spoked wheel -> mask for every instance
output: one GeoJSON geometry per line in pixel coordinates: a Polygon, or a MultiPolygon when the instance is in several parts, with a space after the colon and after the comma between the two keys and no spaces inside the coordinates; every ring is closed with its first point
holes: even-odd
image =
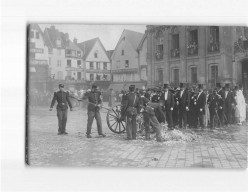
{"type": "Polygon", "coordinates": [[[107,123],[108,126],[111,131],[115,133],[120,134],[124,132],[125,132],[125,121],[121,120],[121,105],[117,105],[117,106],[112,107],[107,113],[106,119],[107,123]]]}

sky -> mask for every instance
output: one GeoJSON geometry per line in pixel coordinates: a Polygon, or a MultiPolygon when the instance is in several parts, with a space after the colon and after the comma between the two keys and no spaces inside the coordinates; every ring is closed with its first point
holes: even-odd
{"type": "Polygon", "coordinates": [[[74,37],[78,39],[78,43],[81,42],[98,37],[99,37],[104,46],[106,50],[113,50],[115,47],[124,29],[132,30],[138,32],[145,33],[146,27],[146,25],[94,25],[74,24],[39,24],[39,25],[43,32],[45,28],[54,25],[56,29],[64,33],[68,33],[69,35],[69,39],[73,41],[74,37]]]}

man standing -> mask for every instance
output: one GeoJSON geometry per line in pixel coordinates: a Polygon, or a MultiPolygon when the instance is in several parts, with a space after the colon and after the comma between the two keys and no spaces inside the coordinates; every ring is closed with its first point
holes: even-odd
{"type": "Polygon", "coordinates": [[[235,102],[234,97],[232,93],[231,91],[230,93],[230,89],[229,84],[227,84],[225,85],[224,98],[224,111],[227,121],[226,119],[226,124],[232,124],[232,109],[234,105],[235,102]]]}
{"type": "Polygon", "coordinates": [[[174,98],[173,94],[169,91],[169,87],[168,84],[164,84],[164,91],[161,96],[160,101],[163,101],[164,105],[163,108],[164,114],[165,114],[168,125],[168,127],[171,131],[172,130],[174,129],[173,122],[172,114],[174,107],[174,98]]]}
{"type": "Polygon", "coordinates": [[[209,105],[210,119],[210,129],[214,129],[215,128],[214,123],[214,117],[216,116],[219,121],[219,116],[216,114],[218,114],[217,111],[218,107],[219,97],[217,94],[217,90],[216,88],[212,91],[214,92],[210,94],[208,98],[207,103],[209,105]]]}
{"type": "Polygon", "coordinates": [[[199,92],[197,96],[196,104],[197,108],[197,124],[201,124],[200,125],[201,129],[204,129],[204,119],[205,111],[206,99],[206,95],[203,91],[203,87],[200,83],[198,86],[199,92]],[[199,123],[198,122],[199,120],[199,123]]]}
{"type": "Polygon", "coordinates": [[[59,126],[58,131],[58,135],[67,134],[66,129],[67,116],[68,104],[69,104],[70,109],[72,112],[72,105],[69,98],[69,92],[65,92],[64,90],[64,86],[63,84],[59,84],[59,91],[55,92],[51,103],[49,111],[52,111],[53,107],[55,103],[56,100],[57,102],[57,108],[56,106],[57,111],[58,125],[59,126]]]}
{"type": "Polygon", "coordinates": [[[100,112],[99,112],[102,102],[101,96],[101,92],[97,90],[97,86],[96,85],[92,85],[92,87],[91,91],[88,91],[84,94],[82,99],[84,100],[88,99],[89,102],[88,107],[88,113],[87,130],[86,134],[87,138],[92,138],[90,134],[92,134],[91,133],[92,124],[95,117],[97,124],[97,128],[99,136],[106,137],[106,136],[102,131],[102,124],[100,112]]]}
{"type": "Polygon", "coordinates": [[[136,124],[136,118],[140,108],[140,98],[135,92],[135,85],[130,85],[129,88],[129,92],[125,97],[125,99],[123,99],[122,106],[122,113],[126,112],[125,113],[126,119],[126,124],[127,140],[135,140],[136,138],[137,129],[136,124]]]}
{"type": "Polygon", "coordinates": [[[189,108],[188,117],[189,127],[192,128],[197,128],[197,108],[196,104],[197,98],[197,93],[196,88],[194,85],[191,90],[190,95],[189,108]]]}
{"type": "Polygon", "coordinates": [[[186,129],[187,125],[187,113],[189,110],[189,95],[186,89],[185,88],[183,83],[180,83],[180,90],[178,94],[179,110],[179,128],[182,128],[186,129]]]}

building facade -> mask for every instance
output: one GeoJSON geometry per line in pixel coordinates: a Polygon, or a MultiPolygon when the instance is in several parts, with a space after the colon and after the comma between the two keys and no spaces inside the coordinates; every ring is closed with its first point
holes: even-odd
{"type": "MultiPolygon", "coordinates": [[[[129,84],[136,84],[136,87],[141,87],[146,84],[145,83],[141,81],[140,75],[139,58],[138,46],[139,46],[144,34],[141,33],[128,30],[124,30],[119,40],[111,57],[112,61],[112,71],[111,69],[112,77],[112,81],[111,88],[118,90],[128,88],[129,84]]],[[[143,46],[140,46],[140,51],[142,51],[143,46]]]]}
{"type": "Polygon", "coordinates": [[[45,43],[44,38],[43,32],[37,24],[31,24],[30,26],[29,24],[28,37],[28,45],[29,43],[28,50],[28,55],[29,75],[29,82],[30,88],[36,88],[37,90],[46,91],[48,79],[49,72],[48,61],[48,48],[45,43]]]}
{"type": "Polygon", "coordinates": [[[100,86],[100,88],[107,88],[109,85],[111,80],[111,76],[110,71],[111,73],[111,67],[110,60],[104,47],[99,38],[95,38],[84,42],[78,43],[77,45],[83,52],[84,53],[83,58],[85,69],[85,81],[89,83],[89,84],[93,84],[94,83],[100,86]]]}
{"type": "MultiPolygon", "coordinates": [[[[151,71],[148,71],[148,80],[150,86],[162,85],[164,83],[169,83],[173,85],[177,85],[181,82],[191,84],[201,83],[206,87],[211,87],[215,86],[217,82],[234,84],[242,82],[241,79],[241,72],[237,66],[241,67],[241,65],[237,65],[235,58],[237,58],[234,50],[234,46],[237,38],[236,27],[222,26],[148,26],[146,31],[148,44],[147,53],[147,59],[148,65],[151,71]]],[[[243,60],[245,54],[244,53],[242,58],[243,60]]]]}

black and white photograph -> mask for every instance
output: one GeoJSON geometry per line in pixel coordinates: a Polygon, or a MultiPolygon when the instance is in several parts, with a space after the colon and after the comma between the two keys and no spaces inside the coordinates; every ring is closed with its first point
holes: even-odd
{"type": "Polygon", "coordinates": [[[54,23],[29,23],[27,27],[27,87],[26,118],[27,122],[25,158],[27,165],[42,167],[113,167],[158,168],[203,168],[226,169],[247,169],[247,160],[248,64],[248,27],[240,26],[150,25],[86,24],[54,23]]]}

